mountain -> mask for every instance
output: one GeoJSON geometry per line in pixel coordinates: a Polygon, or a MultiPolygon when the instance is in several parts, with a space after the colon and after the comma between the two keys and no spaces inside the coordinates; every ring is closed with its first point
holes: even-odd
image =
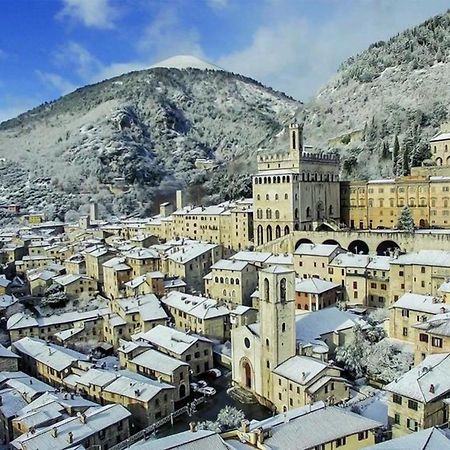
{"type": "Polygon", "coordinates": [[[419,164],[428,157],[428,140],[450,116],[450,11],[432,18],[417,26],[407,30],[386,41],[374,43],[367,50],[343,63],[334,77],[304,109],[306,139],[311,143],[321,147],[326,147],[341,154],[344,178],[369,178],[392,175],[395,169],[397,174],[408,173],[409,168],[402,163],[403,151],[407,152],[405,159],[410,164],[419,164]],[[396,134],[399,138],[401,150],[394,166],[391,154],[396,134]]]}
{"type": "Polygon", "coordinates": [[[149,69],[124,75],[79,89],[55,101],[47,103],[0,125],[0,204],[13,202],[37,210],[44,208],[49,217],[72,218],[85,211],[89,200],[96,200],[105,208],[104,215],[125,214],[135,211],[147,212],[174,193],[175,188],[189,186],[194,201],[215,201],[241,195],[249,195],[249,169],[254,163],[257,148],[266,144],[302,107],[302,103],[246,77],[224,71],[218,67],[193,57],[182,55],[160,62],[149,69]],[[212,160],[214,170],[196,167],[196,159],[212,160]]]}

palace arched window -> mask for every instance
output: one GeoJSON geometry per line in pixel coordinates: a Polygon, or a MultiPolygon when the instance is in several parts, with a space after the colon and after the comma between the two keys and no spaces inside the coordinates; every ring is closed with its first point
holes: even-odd
{"type": "Polygon", "coordinates": [[[278,210],[275,210],[275,219],[280,219],[280,214],[278,210]]]}

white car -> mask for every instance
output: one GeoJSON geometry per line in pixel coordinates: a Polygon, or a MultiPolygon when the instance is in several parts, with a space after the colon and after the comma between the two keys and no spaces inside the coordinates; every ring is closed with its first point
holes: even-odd
{"type": "Polygon", "coordinates": [[[216,392],[215,388],[208,386],[204,387],[202,387],[198,388],[197,392],[202,394],[206,396],[213,396],[217,393],[216,392]]]}
{"type": "Polygon", "coordinates": [[[214,368],[207,371],[207,374],[212,375],[216,378],[218,378],[222,376],[222,373],[219,369],[215,368],[214,368]]]}

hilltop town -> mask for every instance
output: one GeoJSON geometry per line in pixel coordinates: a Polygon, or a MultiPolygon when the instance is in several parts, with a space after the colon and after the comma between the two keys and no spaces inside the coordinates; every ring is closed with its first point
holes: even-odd
{"type": "Polygon", "coordinates": [[[19,204],[5,205],[21,224],[0,230],[0,339],[0,441],[10,449],[100,449],[207,448],[242,449],[259,448],[412,448],[425,440],[435,442],[437,448],[450,448],[448,424],[450,397],[450,136],[446,123],[428,144],[432,158],[402,177],[364,181],[340,181],[338,156],[313,151],[304,145],[302,125],[294,123],[285,128],[290,140],[284,152],[258,152],[251,197],[208,206],[187,203],[184,191],[177,191],[175,202],[161,203],[159,214],[148,218],[129,217],[109,222],[100,216],[96,202],[78,222],[49,222],[43,213],[22,211],[19,204]],[[258,408],[260,418],[251,416],[251,408],[258,408]]]}

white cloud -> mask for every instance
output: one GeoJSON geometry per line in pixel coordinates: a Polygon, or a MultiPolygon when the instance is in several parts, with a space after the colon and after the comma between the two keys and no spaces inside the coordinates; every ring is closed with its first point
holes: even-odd
{"type": "Polygon", "coordinates": [[[61,48],[56,52],[54,60],[59,67],[71,68],[82,80],[88,80],[95,76],[103,67],[102,63],[85,48],[78,43],[71,40],[68,44],[61,48]]]}
{"type": "Polygon", "coordinates": [[[95,81],[113,77],[127,72],[145,69],[160,60],[179,54],[187,54],[196,56],[200,58],[204,58],[204,53],[200,43],[200,34],[192,27],[186,27],[182,22],[174,9],[168,8],[163,11],[143,30],[141,39],[136,43],[136,48],[138,55],[130,61],[120,62],[114,62],[101,68],[93,79],[95,81]]]}
{"type": "Polygon", "coordinates": [[[66,94],[76,89],[77,86],[65,79],[61,76],[55,73],[43,72],[37,70],[36,73],[43,82],[49,87],[56,90],[62,95],[66,94]]]}
{"type": "Polygon", "coordinates": [[[114,21],[118,18],[118,10],[111,5],[109,0],[63,0],[63,9],[55,16],[59,19],[63,19],[67,18],[76,22],[81,22],[84,26],[92,28],[111,29],[115,27],[114,21]]]}
{"type": "Polygon", "coordinates": [[[203,56],[203,51],[200,44],[200,35],[196,29],[185,25],[180,19],[176,10],[172,8],[168,8],[163,10],[144,30],[141,38],[137,43],[137,50],[145,55],[152,55],[153,59],[158,58],[160,59],[177,54],[189,54],[201,57],[203,56]]]}

